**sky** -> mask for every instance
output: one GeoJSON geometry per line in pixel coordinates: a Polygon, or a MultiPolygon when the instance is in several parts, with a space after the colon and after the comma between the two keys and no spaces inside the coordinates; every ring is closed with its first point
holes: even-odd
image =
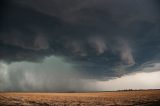
{"type": "Polygon", "coordinates": [[[0,0],[0,13],[1,11],[0,26],[0,91],[44,91],[48,92],[57,91],[98,91],[132,89],[160,89],[160,11],[160,4],[159,0],[82,0],[0,0]]]}

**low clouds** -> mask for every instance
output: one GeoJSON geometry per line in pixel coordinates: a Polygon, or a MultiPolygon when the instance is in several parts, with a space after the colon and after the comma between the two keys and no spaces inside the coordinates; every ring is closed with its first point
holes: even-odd
{"type": "Polygon", "coordinates": [[[61,57],[52,56],[44,59],[45,60],[39,63],[27,62],[16,62],[11,64],[7,64],[2,62],[0,64],[0,89],[1,91],[5,90],[10,91],[17,91],[15,90],[22,91],[77,91],[92,90],[97,88],[90,88],[89,84],[88,86],[87,84],[87,80],[85,81],[81,75],[74,67],[75,66],[65,61],[65,59],[61,57]]]}
{"type": "Polygon", "coordinates": [[[120,54],[120,57],[123,63],[129,65],[134,65],[135,63],[134,57],[133,56],[131,47],[129,47],[129,45],[127,41],[128,40],[120,40],[119,42],[119,46],[116,46],[119,48],[117,48],[120,54]]]}
{"type": "Polygon", "coordinates": [[[144,68],[138,71],[128,75],[126,75],[116,79],[110,78],[110,80],[109,81],[103,80],[86,79],[86,76],[77,70],[75,65],[73,64],[68,63],[66,59],[61,57],[51,56],[50,57],[46,57],[43,61],[38,63],[30,62],[15,62],[11,64],[3,63],[5,62],[0,62],[0,91],[26,91],[45,92],[43,91],[52,92],[68,92],[99,91],[104,91],[108,90],[111,91],[115,90],[134,89],[151,89],[156,88],[157,90],[160,86],[159,73],[160,64],[156,64],[155,63],[153,67],[144,68]]]}
{"type": "Polygon", "coordinates": [[[1,90],[5,90],[7,87],[9,83],[8,80],[9,79],[7,65],[2,63],[0,65],[0,88],[1,90]]]}
{"type": "Polygon", "coordinates": [[[102,38],[96,37],[95,38],[94,36],[89,39],[90,46],[96,50],[97,54],[103,54],[107,49],[106,41],[102,38]]]}
{"type": "MultiPolygon", "coordinates": [[[[160,50],[160,35],[160,25],[159,2],[156,0],[151,1],[149,0],[120,0],[122,1],[114,0],[87,0],[83,1],[79,0],[33,0],[6,0],[2,2],[3,6],[1,7],[3,11],[2,17],[0,20],[2,23],[0,26],[0,60],[9,63],[9,67],[17,62],[30,62],[34,64],[38,64],[43,61],[46,57],[54,55],[54,56],[67,59],[68,63],[73,65],[75,70],[86,79],[94,79],[98,80],[109,79],[122,76],[129,73],[138,72],[144,63],[155,61],[159,64],[160,56],[159,54],[160,50]]],[[[40,70],[36,68],[31,71],[25,71],[26,75],[20,70],[15,73],[20,73],[24,78],[31,77],[29,82],[33,83],[33,84],[27,86],[32,86],[39,78],[35,79],[33,78],[36,74],[45,75],[45,71],[40,73],[35,70],[40,70]]],[[[26,86],[28,82],[24,80],[23,84],[26,86]]],[[[2,75],[6,72],[1,71],[2,75]]],[[[67,71],[62,72],[66,75],[67,71]]],[[[40,67],[36,65],[33,67],[40,67]]],[[[59,77],[64,75],[60,74],[59,77]]],[[[54,62],[53,65],[57,63],[54,62]]],[[[36,86],[42,85],[40,84],[36,86]]]]}

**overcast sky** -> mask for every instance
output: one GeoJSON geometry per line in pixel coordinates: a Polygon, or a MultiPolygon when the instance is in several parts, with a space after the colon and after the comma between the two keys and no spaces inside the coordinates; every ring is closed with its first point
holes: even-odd
{"type": "Polygon", "coordinates": [[[0,13],[1,11],[0,26],[0,90],[3,91],[83,91],[131,89],[160,89],[160,81],[158,77],[160,77],[160,4],[159,0],[82,0],[0,0],[0,13]]]}

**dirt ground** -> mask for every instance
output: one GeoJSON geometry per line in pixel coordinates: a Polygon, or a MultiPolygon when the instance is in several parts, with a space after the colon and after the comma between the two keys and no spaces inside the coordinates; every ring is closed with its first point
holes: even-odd
{"type": "Polygon", "coordinates": [[[0,106],[160,106],[160,90],[147,90],[145,91],[129,91],[109,92],[104,92],[84,93],[27,93],[5,92],[0,93],[0,106]]]}

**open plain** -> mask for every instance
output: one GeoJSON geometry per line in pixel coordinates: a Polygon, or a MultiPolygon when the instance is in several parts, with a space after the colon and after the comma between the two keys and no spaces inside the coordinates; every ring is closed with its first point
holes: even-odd
{"type": "Polygon", "coordinates": [[[126,91],[106,92],[101,92],[81,93],[26,93],[8,92],[4,92],[0,93],[0,106],[133,106],[160,106],[160,90],[145,90],[143,91],[126,91]]]}

